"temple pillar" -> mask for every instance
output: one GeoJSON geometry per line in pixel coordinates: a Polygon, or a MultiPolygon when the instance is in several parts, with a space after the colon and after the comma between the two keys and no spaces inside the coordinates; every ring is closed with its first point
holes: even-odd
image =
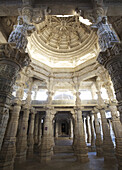
{"type": "Polygon", "coordinates": [[[87,114],[86,120],[86,124],[87,136],[87,143],[91,143],[91,136],[90,123],[90,119],[88,115],[87,114]]]}
{"type": "Polygon", "coordinates": [[[35,113],[35,109],[33,108],[31,108],[30,114],[31,112],[30,117],[30,121],[28,134],[27,141],[28,148],[27,149],[27,158],[33,158],[34,147],[33,149],[34,145],[34,127],[35,113]]]}
{"type": "Polygon", "coordinates": [[[37,146],[38,146],[38,140],[39,126],[39,114],[37,113],[35,117],[34,131],[34,145],[37,146]]]}
{"type": "Polygon", "coordinates": [[[98,114],[97,109],[94,109],[93,113],[94,113],[95,122],[95,126],[96,138],[95,142],[96,148],[97,157],[98,156],[103,156],[102,143],[101,133],[100,126],[98,120],[97,112],[98,114]]]}
{"type": "Polygon", "coordinates": [[[95,135],[94,132],[95,134],[94,130],[93,117],[92,113],[90,116],[90,120],[91,130],[91,151],[95,151],[95,135]]]}
{"type": "Polygon", "coordinates": [[[23,67],[29,64],[30,62],[29,56],[25,53],[21,53],[19,50],[15,49],[13,45],[11,44],[5,43],[7,44],[0,44],[0,150],[1,148],[1,147],[6,129],[8,121],[9,115],[9,109],[11,101],[12,94],[13,88],[13,86],[15,82],[17,76],[22,67],[23,67]]]}
{"type": "Polygon", "coordinates": [[[38,146],[42,145],[41,144],[42,134],[42,124],[41,119],[42,121],[41,116],[40,114],[39,116],[39,125],[38,138],[38,146]]]}
{"type": "Polygon", "coordinates": [[[58,129],[59,124],[58,126],[58,121],[56,119],[56,126],[55,137],[58,138],[58,133],[59,127],[58,129]]]}
{"type": "Polygon", "coordinates": [[[27,146],[27,138],[28,122],[30,112],[31,100],[31,93],[33,80],[31,77],[29,83],[30,83],[29,87],[29,91],[28,92],[26,101],[24,105],[23,106],[23,114],[21,123],[19,131],[17,137],[16,150],[16,154],[15,163],[20,163],[26,160],[27,146]]]}
{"type": "Polygon", "coordinates": [[[122,123],[122,43],[117,43],[113,45],[114,46],[108,49],[104,52],[101,52],[98,57],[97,59],[99,63],[105,67],[107,69],[113,83],[114,88],[116,96],[116,98],[118,101],[118,106],[117,106],[120,113],[120,119],[122,123]]]}
{"type": "Polygon", "coordinates": [[[72,119],[70,119],[70,138],[73,139],[73,126],[72,119]]]}
{"type": "Polygon", "coordinates": [[[18,124],[18,120],[21,107],[21,103],[18,102],[17,104],[16,102],[11,113],[10,118],[10,122],[8,123],[8,127],[7,127],[5,136],[4,138],[2,147],[0,153],[0,169],[3,170],[13,170],[14,164],[14,160],[16,152],[16,136],[18,124]]]}
{"type": "Polygon", "coordinates": [[[99,110],[101,117],[102,122],[103,136],[103,150],[104,160],[107,161],[115,161],[114,148],[114,147],[110,134],[110,132],[107,121],[104,108],[99,108],[99,110]]]}
{"type": "Polygon", "coordinates": [[[16,154],[15,163],[20,163],[26,160],[27,144],[27,135],[28,121],[29,117],[30,109],[27,108],[29,107],[24,107],[23,112],[23,114],[21,123],[21,127],[17,137],[16,150],[17,153],[16,154]]]}
{"type": "Polygon", "coordinates": [[[88,156],[88,149],[86,145],[85,139],[84,128],[82,117],[82,113],[81,109],[83,108],[76,108],[77,119],[76,130],[77,128],[76,144],[74,150],[75,148],[75,152],[77,159],[77,161],[81,162],[85,163],[83,162],[87,162],[89,161],[88,156]]]}
{"type": "Polygon", "coordinates": [[[99,76],[101,80],[102,80],[104,84],[103,84],[107,92],[109,100],[109,108],[111,112],[112,120],[112,125],[115,137],[116,147],[116,155],[120,169],[122,168],[122,162],[121,164],[122,156],[122,125],[119,118],[117,111],[117,109],[116,104],[117,106],[116,99],[114,97],[112,86],[111,82],[110,77],[107,70],[102,66],[100,66],[97,70],[98,73],[99,71],[99,76]]]}
{"type": "Polygon", "coordinates": [[[52,112],[52,108],[47,108],[44,122],[44,134],[43,132],[42,140],[40,148],[40,157],[41,155],[40,159],[42,159],[39,161],[44,162],[46,162],[51,160],[52,152],[53,142],[52,137],[53,139],[52,133],[52,129],[53,131],[52,126],[52,115],[51,117],[52,112]]]}
{"type": "Polygon", "coordinates": [[[102,100],[101,93],[101,83],[100,78],[97,78],[96,81],[96,85],[98,98],[97,102],[98,100],[98,109],[100,113],[101,117],[102,124],[103,136],[103,150],[104,160],[107,161],[114,161],[115,159],[114,151],[114,147],[111,137],[110,132],[107,121],[105,111],[106,106],[103,99],[102,100]]]}
{"type": "Polygon", "coordinates": [[[73,145],[74,151],[75,153],[75,149],[77,145],[77,123],[76,110],[74,115],[73,113],[74,124],[73,133],[73,145]]]}
{"type": "Polygon", "coordinates": [[[113,102],[113,104],[111,103],[109,107],[111,112],[112,118],[112,125],[115,136],[116,148],[116,155],[119,167],[119,170],[121,170],[122,168],[122,125],[118,116],[117,109],[117,108],[113,102]]]}
{"type": "Polygon", "coordinates": [[[18,81],[19,87],[16,93],[16,98],[14,100],[13,105],[14,103],[13,110],[11,112],[9,122],[7,127],[6,132],[3,143],[2,148],[0,152],[0,169],[13,169],[14,160],[16,152],[16,136],[18,125],[18,121],[21,108],[21,102],[23,97],[24,91],[24,85],[25,81],[24,81],[26,78],[22,72],[20,75],[19,83],[18,81]]]}

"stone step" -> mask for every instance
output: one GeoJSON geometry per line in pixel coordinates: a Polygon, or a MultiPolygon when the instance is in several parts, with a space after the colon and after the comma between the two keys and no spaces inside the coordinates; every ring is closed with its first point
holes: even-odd
{"type": "Polygon", "coordinates": [[[52,159],[56,159],[54,160],[59,159],[68,159],[72,158],[73,159],[74,158],[75,160],[75,156],[74,153],[57,153],[53,155],[52,159]]]}
{"type": "Polygon", "coordinates": [[[72,146],[55,146],[54,149],[54,153],[73,153],[73,149],[72,146]]]}
{"type": "Polygon", "coordinates": [[[68,158],[66,159],[52,159],[52,161],[57,162],[75,162],[76,160],[76,158],[68,158]]]}
{"type": "Polygon", "coordinates": [[[57,153],[52,156],[52,161],[61,162],[65,162],[63,161],[68,162],[75,162],[76,160],[76,155],[75,157],[74,153],[57,153]]]}

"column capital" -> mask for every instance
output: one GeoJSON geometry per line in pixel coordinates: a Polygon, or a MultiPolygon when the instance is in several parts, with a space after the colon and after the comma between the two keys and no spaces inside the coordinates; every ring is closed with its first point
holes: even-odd
{"type": "Polygon", "coordinates": [[[122,43],[114,43],[114,45],[110,48],[103,52],[100,52],[99,56],[98,56],[97,60],[101,65],[105,66],[105,69],[107,64],[110,60],[115,59],[113,60],[117,60],[119,59],[115,56],[119,56],[121,61],[122,59],[121,55],[122,53],[122,43]]]}
{"type": "Polygon", "coordinates": [[[6,63],[10,61],[14,61],[13,66],[15,62],[17,64],[18,64],[19,67],[22,68],[25,66],[28,66],[29,65],[31,60],[30,59],[29,55],[26,53],[22,53],[17,49],[15,48],[15,44],[13,43],[3,43],[5,44],[0,43],[0,60],[5,60],[4,63],[6,60],[6,63]]]}

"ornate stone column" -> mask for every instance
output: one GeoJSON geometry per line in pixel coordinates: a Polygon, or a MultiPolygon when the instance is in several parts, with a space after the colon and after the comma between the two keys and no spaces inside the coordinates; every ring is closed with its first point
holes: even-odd
{"type": "Polygon", "coordinates": [[[75,136],[74,147],[74,151],[77,157],[77,160],[80,162],[87,162],[89,161],[88,156],[88,149],[86,145],[85,139],[84,126],[82,118],[82,111],[83,107],[81,107],[81,102],[79,89],[80,85],[80,82],[78,81],[78,77],[76,77],[75,73],[74,76],[73,80],[74,84],[74,88],[76,97],[75,106],[76,104],[75,111],[75,136]]]}
{"type": "Polygon", "coordinates": [[[24,53],[21,53],[19,50],[15,49],[13,45],[8,43],[6,44],[0,44],[0,150],[1,148],[1,147],[5,132],[9,116],[9,108],[11,103],[11,99],[13,87],[14,84],[19,71],[22,69],[20,68],[22,68],[30,63],[30,60],[28,55],[24,53]]]}
{"type": "Polygon", "coordinates": [[[39,161],[43,162],[46,162],[51,160],[52,152],[53,143],[52,136],[52,117],[51,115],[53,110],[51,109],[54,109],[50,107],[50,108],[48,107],[46,111],[46,113],[44,123],[44,132],[42,138],[42,140],[40,148],[40,157],[41,155],[40,159],[42,159],[39,161]]]}
{"type": "Polygon", "coordinates": [[[70,138],[73,139],[73,126],[72,119],[70,119],[70,138]]]}
{"type": "Polygon", "coordinates": [[[31,93],[33,80],[31,78],[30,80],[29,89],[28,93],[27,98],[24,105],[23,106],[23,114],[20,128],[18,133],[16,147],[16,152],[17,152],[16,154],[15,163],[20,163],[26,160],[27,144],[27,137],[28,121],[30,112],[31,98],[31,93]]]}
{"type": "Polygon", "coordinates": [[[99,110],[101,117],[102,122],[103,136],[103,150],[104,160],[107,161],[112,161],[110,160],[115,161],[114,148],[112,140],[110,134],[110,132],[107,121],[104,108],[100,108],[99,106],[99,110]]]}
{"type": "Polygon", "coordinates": [[[86,145],[85,139],[84,128],[82,117],[82,111],[80,111],[84,108],[76,108],[77,119],[77,123],[76,127],[77,129],[76,144],[74,150],[75,148],[75,153],[77,157],[77,160],[80,162],[87,162],[89,161],[88,156],[88,149],[86,145]]]}
{"type": "Polygon", "coordinates": [[[58,138],[58,120],[56,120],[56,128],[55,137],[58,138]]]}
{"type": "Polygon", "coordinates": [[[94,130],[93,117],[92,113],[91,112],[90,118],[91,132],[91,151],[95,151],[95,134],[94,130]]]}
{"type": "Polygon", "coordinates": [[[86,124],[86,118],[85,116],[83,120],[84,126],[85,139],[85,140],[87,144],[87,137],[86,124]]]}
{"type": "Polygon", "coordinates": [[[38,146],[38,142],[39,128],[39,114],[37,113],[35,117],[35,121],[34,130],[34,145],[37,146],[38,146]]]}
{"type": "Polygon", "coordinates": [[[13,168],[14,160],[16,152],[16,136],[18,125],[19,114],[21,109],[21,101],[23,97],[24,89],[24,76],[21,72],[20,78],[21,77],[20,81],[19,82],[19,88],[16,93],[16,98],[14,100],[13,105],[14,103],[13,110],[11,112],[9,121],[6,132],[3,143],[2,148],[0,152],[0,169],[10,169],[12,170],[13,168]]]}
{"type": "Polygon", "coordinates": [[[90,130],[91,132],[90,125],[90,119],[88,115],[87,114],[86,120],[86,124],[87,136],[87,143],[91,143],[91,133],[90,130]]]}
{"type": "Polygon", "coordinates": [[[95,108],[92,112],[94,113],[95,123],[96,139],[95,141],[96,149],[97,156],[103,156],[102,144],[103,142],[102,143],[101,133],[100,126],[98,120],[98,115],[97,117],[98,110],[96,109],[95,108]]]}
{"type": "Polygon", "coordinates": [[[114,146],[110,135],[110,131],[108,125],[105,113],[105,107],[106,107],[103,100],[101,96],[101,90],[100,92],[101,84],[101,83],[99,79],[97,79],[96,84],[96,85],[98,92],[97,91],[98,97],[98,107],[101,117],[102,122],[103,138],[103,150],[104,160],[107,161],[112,161],[110,160],[114,161],[115,160],[114,151],[114,146]]]}
{"type": "Polygon", "coordinates": [[[36,110],[33,108],[31,108],[30,113],[31,111],[30,120],[29,129],[28,133],[27,144],[28,145],[27,152],[27,158],[32,158],[33,157],[33,153],[34,139],[34,123],[36,110]]]}
{"type": "Polygon", "coordinates": [[[104,88],[105,86],[109,99],[109,108],[111,112],[112,120],[112,125],[115,136],[116,148],[116,155],[120,169],[121,169],[122,165],[121,161],[122,159],[122,125],[118,116],[117,109],[116,104],[117,106],[116,99],[115,101],[113,91],[111,86],[112,86],[109,75],[106,69],[102,66],[101,65],[98,69],[98,72],[101,74],[99,74],[101,79],[104,83],[104,88]]]}
{"type": "Polygon", "coordinates": [[[72,114],[74,121],[73,134],[73,145],[74,151],[75,153],[75,149],[77,145],[77,123],[76,110],[73,111],[72,109],[72,114]]]}
{"type": "Polygon", "coordinates": [[[42,134],[42,121],[41,123],[42,118],[40,114],[39,117],[39,128],[38,141],[38,146],[42,145],[41,144],[42,134]]]}
{"type": "Polygon", "coordinates": [[[98,57],[97,59],[99,63],[105,67],[108,71],[114,86],[116,97],[118,101],[118,109],[120,113],[120,119],[122,123],[122,44],[114,44],[114,46],[106,50],[105,52],[101,52],[98,57]]]}
{"type": "Polygon", "coordinates": [[[111,103],[109,107],[111,112],[112,118],[112,125],[115,136],[116,148],[116,155],[119,166],[119,170],[121,170],[122,168],[122,124],[120,122],[117,112],[117,106],[116,108],[115,103],[111,103]]]}
{"type": "Polygon", "coordinates": [[[117,111],[116,102],[114,98],[113,92],[111,87],[111,83],[107,82],[109,83],[104,83],[105,88],[106,88],[109,99],[109,107],[111,112],[112,120],[112,127],[114,132],[116,145],[116,155],[119,166],[119,169],[122,169],[122,160],[121,162],[122,158],[122,125],[119,118],[117,111]]]}

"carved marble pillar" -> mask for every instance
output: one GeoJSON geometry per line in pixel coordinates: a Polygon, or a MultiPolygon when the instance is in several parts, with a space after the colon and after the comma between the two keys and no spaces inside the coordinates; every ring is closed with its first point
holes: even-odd
{"type": "Polygon", "coordinates": [[[100,125],[99,125],[97,113],[98,113],[97,109],[94,109],[93,113],[94,113],[95,122],[95,126],[96,138],[95,142],[96,148],[97,157],[98,156],[102,156],[103,155],[102,144],[103,142],[102,141],[101,134],[100,125]]]}
{"type": "Polygon", "coordinates": [[[86,143],[87,141],[87,137],[86,124],[86,117],[83,118],[84,127],[85,139],[86,143]]]}
{"type": "Polygon", "coordinates": [[[40,158],[41,160],[39,161],[43,162],[46,162],[51,160],[52,152],[53,143],[52,136],[52,115],[51,117],[52,112],[52,108],[50,108],[48,107],[46,111],[46,113],[44,123],[44,130],[42,138],[42,140],[40,148],[40,158]]]}
{"type": "Polygon", "coordinates": [[[41,117],[42,118],[40,114],[39,117],[39,129],[38,133],[39,131],[38,138],[38,146],[42,145],[41,144],[42,134],[42,124],[41,119],[42,121],[41,117]]]}
{"type": "Polygon", "coordinates": [[[87,162],[89,161],[88,156],[88,149],[86,145],[85,139],[84,128],[82,117],[82,113],[81,109],[83,108],[76,108],[77,120],[77,126],[76,124],[77,130],[77,134],[75,135],[77,135],[76,139],[77,139],[75,148],[73,149],[75,149],[75,153],[77,157],[77,160],[80,162],[87,162]]]}
{"type": "Polygon", "coordinates": [[[73,139],[73,126],[72,119],[70,119],[70,138],[73,139]]]}
{"type": "Polygon", "coordinates": [[[86,123],[87,135],[87,143],[91,143],[91,134],[90,123],[90,119],[88,115],[87,115],[86,119],[86,123]]]}
{"type": "Polygon", "coordinates": [[[17,152],[16,154],[15,163],[20,163],[26,160],[27,146],[27,138],[28,122],[30,112],[31,98],[31,93],[33,80],[31,78],[29,82],[30,83],[29,88],[29,90],[27,96],[26,102],[23,106],[23,114],[20,128],[18,133],[16,147],[16,152],[17,152]]]}
{"type": "Polygon", "coordinates": [[[27,143],[28,146],[27,151],[27,158],[32,158],[33,156],[33,152],[34,148],[33,150],[34,144],[34,126],[35,114],[36,112],[34,108],[31,108],[31,109],[30,113],[31,111],[30,117],[30,121],[28,134],[27,143]]]}
{"type": "Polygon", "coordinates": [[[0,44],[0,150],[3,140],[7,124],[9,116],[9,108],[11,103],[11,99],[13,87],[14,84],[19,71],[21,70],[21,68],[29,64],[30,62],[29,56],[27,54],[23,53],[22,54],[19,50],[15,49],[13,45],[6,43],[8,44],[0,44]]]}
{"type": "Polygon", "coordinates": [[[55,137],[58,138],[58,120],[56,120],[56,128],[55,137]]]}
{"type": "Polygon", "coordinates": [[[103,150],[104,160],[107,161],[112,161],[110,160],[114,161],[115,159],[114,150],[114,146],[110,135],[110,131],[108,125],[105,112],[106,104],[105,106],[104,101],[101,96],[101,90],[100,92],[101,86],[101,82],[99,78],[97,78],[96,83],[97,90],[98,100],[97,99],[98,103],[98,107],[101,117],[102,124],[103,136],[103,150]]]}
{"type": "Polygon", "coordinates": [[[39,114],[37,113],[35,117],[35,121],[34,130],[34,145],[38,146],[38,140],[39,126],[39,114]]]}
{"type": "Polygon", "coordinates": [[[91,151],[95,151],[95,135],[94,128],[93,119],[93,115],[91,113],[90,117],[90,121],[91,129],[91,151]]]}
{"type": "Polygon", "coordinates": [[[16,147],[16,152],[17,152],[16,154],[15,163],[20,163],[26,160],[27,144],[27,134],[28,122],[30,110],[28,107],[29,106],[25,107],[24,106],[22,119],[21,123],[20,130],[18,133],[16,147]]]}
{"type": "Polygon", "coordinates": [[[100,52],[100,53],[97,59],[99,63],[105,67],[108,71],[114,86],[116,97],[118,101],[118,109],[120,113],[120,119],[122,123],[122,43],[117,43],[112,46],[112,47],[108,49],[104,52],[100,52]]]}
{"type": "Polygon", "coordinates": [[[107,121],[104,108],[100,108],[99,106],[99,110],[101,117],[102,124],[103,134],[103,150],[104,160],[107,161],[115,161],[114,148],[114,147],[110,134],[110,132],[107,121]]]}
{"type": "Polygon", "coordinates": [[[110,77],[107,70],[102,66],[100,66],[97,70],[100,74],[99,73],[100,79],[105,83],[103,84],[107,92],[109,99],[109,108],[111,112],[112,120],[112,124],[115,137],[116,147],[116,155],[119,165],[119,166],[121,170],[122,164],[121,165],[122,155],[122,125],[119,119],[117,111],[116,102],[115,98],[114,97],[112,86],[110,79],[110,77]],[[118,155],[120,156],[117,156],[118,155]]]}
{"type": "Polygon", "coordinates": [[[54,118],[55,112],[54,108],[52,108],[51,115],[51,123],[52,121],[51,126],[51,130],[52,140],[52,144],[51,142],[52,146],[51,148],[52,150],[52,156],[53,154],[53,148],[55,144],[54,137],[54,118]]]}
{"type": "MultiPolygon", "coordinates": [[[[12,170],[13,168],[14,160],[16,152],[16,136],[18,125],[19,114],[21,109],[21,101],[23,96],[24,90],[24,82],[21,82],[22,80],[19,81],[19,86],[20,86],[16,93],[16,99],[15,97],[13,104],[14,102],[13,110],[11,112],[9,121],[6,132],[3,143],[2,148],[0,152],[0,169],[10,169],[12,170]]],[[[21,76],[21,80],[23,78],[22,74],[21,76]]]]}
{"type": "Polygon", "coordinates": [[[77,145],[77,116],[76,116],[76,109],[75,112],[73,113],[73,110],[72,113],[73,113],[72,115],[73,115],[73,119],[74,119],[74,128],[73,128],[73,148],[74,148],[74,152],[75,152],[75,149],[77,145]],[[74,113],[75,113],[75,114],[74,113]]]}
{"type": "Polygon", "coordinates": [[[111,103],[109,107],[111,112],[112,118],[112,125],[115,136],[116,148],[116,155],[119,167],[117,168],[120,170],[122,169],[122,125],[119,119],[117,112],[117,106],[116,108],[115,103],[111,103]]]}

